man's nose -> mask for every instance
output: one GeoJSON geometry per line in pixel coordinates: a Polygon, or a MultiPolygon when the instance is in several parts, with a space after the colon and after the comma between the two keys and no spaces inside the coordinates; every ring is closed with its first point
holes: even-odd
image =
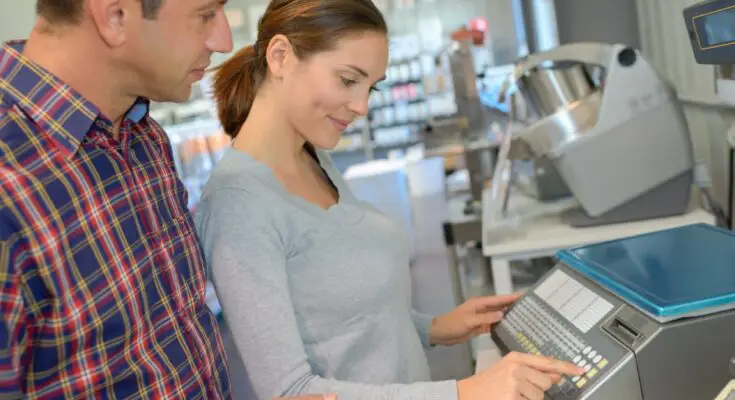
{"type": "Polygon", "coordinates": [[[217,14],[214,28],[211,32],[211,34],[207,41],[207,47],[211,52],[222,53],[226,54],[231,52],[233,48],[232,32],[224,10],[220,10],[217,14]]]}

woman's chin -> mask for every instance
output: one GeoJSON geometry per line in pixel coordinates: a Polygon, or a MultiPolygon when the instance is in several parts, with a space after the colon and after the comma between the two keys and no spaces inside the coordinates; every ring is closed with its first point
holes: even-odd
{"type": "Polygon", "coordinates": [[[335,149],[339,143],[340,137],[338,134],[335,138],[329,137],[324,137],[314,141],[309,142],[316,148],[322,150],[329,151],[335,149]]]}

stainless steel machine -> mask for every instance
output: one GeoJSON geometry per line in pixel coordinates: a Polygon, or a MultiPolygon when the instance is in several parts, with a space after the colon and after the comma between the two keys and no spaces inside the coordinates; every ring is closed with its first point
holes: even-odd
{"type": "Polygon", "coordinates": [[[493,329],[493,338],[502,352],[516,351],[545,355],[575,363],[587,371],[582,377],[565,377],[546,394],[547,399],[642,400],[686,400],[713,399],[729,379],[728,365],[731,355],[735,353],[735,267],[735,233],[721,228],[698,224],[562,251],[558,254],[559,264],[508,311],[505,318],[493,329]]]}
{"type": "Polygon", "coordinates": [[[472,47],[483,45],[484,34],[462,28],[453,33],[451,43],[437,56],[438,60],[447,55],[457,112],[454,117],[430,121],[420,138],[429,152],[439,148],[460,145],[463,149],[464,165],[469,173],[471,200],[467,213],[478,213],[483,190],[487,182],[491,179],[499,142],[497,138],[497,126],[501,126],[507,122],[508,118],[506,114],[498,110],[494,110],[483,105],[480,96],[478,78],[484,75],[476,70],[472,47]],[[482,35],[479,39],[476,34],[482,35]]]}
{"type": "MultiPolygon", "coordinates": [[[[735,107],[735,1],[717,0],[711,0],[696,4],[685,9],[683,13],[694,56],[698,64],[715,65],[715,80],[714,84],[717,95],[724,104],[735,107]]],[[[735,229],[735,221],[733,221],[733,214],[735,210],[735,156],[735,123],[727,134],[730,148],[729,155],[729,169],[727,209],[727,224],[731,229],[735,229]]]]}
{"type": "MultiPolygon", "coordinates": [[[[735,107],[735,0],[709,0],[692,5],[683,11],[685,23],[695,59],[700,64],[715,65],[715,90],[719,98],[727,105],[735,107]]],[[[735,122],[728,133],[729,151],[729,162],[728,197],[726,214],[727,224],[731,229],[735,228],[733,217],[733,211],[735,207],[735,150],[735,122]]],[[[728,384],[727,379],[722,380],[723,387],[717,396],[715,400],[735,400],[735,356],[729,362],[730,379],[728,384]]],[[[728,370],[721,360],[717,365],[718,372],[728,370]]],[[[731,350],[728,355],[735,355],[731,350]]]]}
{"type": "MultiPolygon", "coordinates": [[[[525,122],[525,127],[513,133],[508,154],[509,159],[526,159],[541,167],[546,184],[557,197],[563,196],[566,188],[580,206],[564,213],[564,220],[572,226],[591,226],[670,216],[684,213],[688,208],[692,190],[694,161],[690,133],[673,86],[663,79],[638,51],[625,46],[599,43],[575,43],[532,55],[519,62],[504,91],[522,97],[529,109],[529,117],[525,122]]],[[[506,202],[501,195],[496,201],[506,202]]]]}

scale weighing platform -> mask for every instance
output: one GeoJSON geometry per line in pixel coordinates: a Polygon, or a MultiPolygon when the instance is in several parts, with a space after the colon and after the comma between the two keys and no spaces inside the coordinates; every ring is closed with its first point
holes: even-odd
{"type": "Polygon", "coordinates": [[[698,224],[558,252],[559,264],[509,310],[505,318],[493,330],[493,338],[503,353],[514,351],[545,355],[574,362],[585,369],[585,376],[565,378],[547,393],[547,398],[557,400],[587,399],[608,400],[685,400],[714,399],[730,378],[728,367],[731,356],[735,354],[735,233],[708,225],[698,224]]]}

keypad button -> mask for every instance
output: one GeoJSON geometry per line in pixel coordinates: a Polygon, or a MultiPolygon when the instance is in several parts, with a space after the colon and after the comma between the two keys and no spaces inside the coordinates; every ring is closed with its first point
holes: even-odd
{"type": "Polygon", "coordinates": [[[601,359],[602,361],[602,356],[598,354],[598,355],[593,358],[593,362],[596,364],[600,363],[601,359]]]}
{"type": "Polygon", "coordinates": [[[588,355],[588,356],[590,359],[594,359],[598,354],[595,350],[591,351],[588,355]]]}
{"type": "Polygon", "coordinates": [[[582,360],[576,364],[580,367],[585,367],[587,365],[587,361],[586,360],[582,360]]]}
{"type": "Polygon", "coordinates": [[[588,378],[592,378],[596,376],[598,374],[598,370],[594,368],[591,369],[591,370],[587,372],[587,374],[588,378]]]}
{"type": "Polygon", "coordinates": [[[582,358],[580,355],[577,355],[573,360],[574,363],[576,364],[580,362],[582,358]]]}
{"type": "Polygon", "coordinates": [[[572,382],[576,383],[580,378],[579,376],[575,376],[571,378],[572,382]]]}
{"type": "Polygon", "coordinates": [[[581,388],[588,382],[586,378],[581,378],[580,380],[576,382],[576,386],[579,388],[581,388]]]}
{"type": "Polygon", "coordinates": [[[605,359],[603,359],[598,363],[598,367],[601,369],[605,367],[608,363],[609,362],[605,359]]]}
{"type": "Polygon", "coordinates": [[[592,368],[592,365],[590,364],[588,364],[584,367],[585,371],[585,372],[589,372],[592,368]]]}
{"type": "Polygon", "coordinates": [[[575,393],[577,390],[574,384],[567,382],[562,388],[563,393],[568,397],[574,397],[575,393]]]}
{"type": "Polygon", "coordinates": [[[589,354],[592,349],[590,346],[588,346],[583,349],[583,354],[585,355],[589,354]]]}

